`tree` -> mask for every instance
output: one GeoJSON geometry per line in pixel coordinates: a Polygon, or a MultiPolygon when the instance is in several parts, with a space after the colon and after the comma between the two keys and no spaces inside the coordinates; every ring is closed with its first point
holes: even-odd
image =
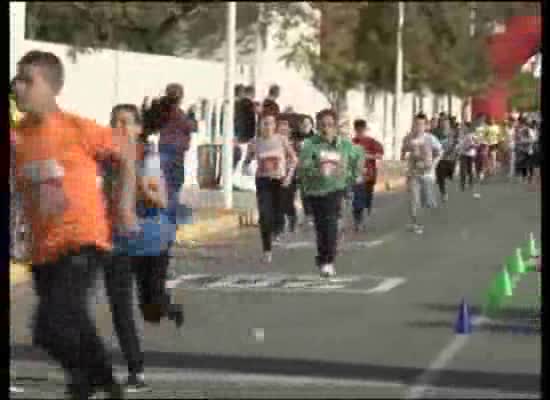
{"type": "MultiPolygon", "coordinates": [[[[132,51],[156,54],[222,59],[225,34],[225,3],[220,2],[44,2],[29,2],[27,12],[27,30],[29,39],[66,43],[73,46],[73,53],[90,51],[103,48],[122,48],[132,51]]],[[[256,27],[259,20],[259,8],[257,3],[238,2],[237,21],[237,31],[238,47],[241,55],[251,53],[255,44],[256,27]]],[[[302,4],[298,2],[269,2],[264,4],[265,14],[262,19],[262,34],[264,46],[266,26],[277,18],[283,18],[283,28],[295,26],[307,17],[307,13],[302,4]]]]}

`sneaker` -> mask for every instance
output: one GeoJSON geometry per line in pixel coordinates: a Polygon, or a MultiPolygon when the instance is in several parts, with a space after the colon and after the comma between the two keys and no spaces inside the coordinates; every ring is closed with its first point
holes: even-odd
{"type": "Polygon", "coordinates": [[[442,201],[443,203],[447,203],[449,198],[448,194],[444,194],[443,196],[442,194],[442,201]]]}
{"type": "Polygon", "coordinates": [[[272,252],[265,252],[262,257],[262,263],[269,264],[273,263],[272,262],[272,252]]]}
{"type": "Polygon", "coordinates": [[[328,277],[332,277],[336,275],[335,270],[333,264],[326,264],[322,266],[320,270],[321,277],[328,278],[328,277]]]}
{"type": "Polygon", "coordinates": [[[144,376],[143,372],[138,374],[130,374],[126,383],[126,391],[129,393],[138,393],[151,391],[151,389],[145,382],[144,376]]]}
{"type": "Polygon", "coordinates": [[[473,198],[475,199],[479,199],[481,198],[481,194],[477,192],[474,192],[473,194],[473,198]]]}
{"type": "Polygon", "coordinates": [[[10,386],[9,388],[9,392],[12,393],[16,394],[17,393],[23,393],[24,391],[25,390],[21,387],[15,386],[10,386]]]}
{"type": "Polygon", "coordinates": [[[418,225],[414,223],[410,223],[406,225],[406,229],[411,232],[414,232],[417,226],[418,225]]]}
{"type": "Polygon", "coordinates": [[[414,229],[414,233],[418,234],[419,235],[423,234],[424,230],[424,227],[421,225],[419,225],[417,224],[414,229]]]}
{"type": "Polygon", "coordinates": [[[175,324],[177,329],[181,328],[184,322],[184,314],[182,305],[178,304],[170,304],[168,312],[168,319],[172,321],[174,321],[175,324]]]}
{"type": "Polygon", "coordinates": [[[274,235],[272,240],[274,244],[278,244],[282,242],[282,236],[281,234],[278,234],[274,235]]]}

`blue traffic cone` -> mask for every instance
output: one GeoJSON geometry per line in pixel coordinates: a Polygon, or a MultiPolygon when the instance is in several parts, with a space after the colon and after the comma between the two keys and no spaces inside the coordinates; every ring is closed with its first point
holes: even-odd
{"type": "Polygon", "coordinates": [[[464,299],[463,299],[460,306],[458,315],[455,326],[455,334],[470,334],[472,331],[471,317],[470,314],[469,307],[464,299]]]}

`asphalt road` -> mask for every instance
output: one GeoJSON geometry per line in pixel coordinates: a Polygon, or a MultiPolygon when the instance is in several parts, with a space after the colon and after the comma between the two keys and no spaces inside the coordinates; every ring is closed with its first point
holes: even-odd
{"type": "MultiPolygon", "coordinates": [[[[306,229],[286,238],[274,251],[274,263],[269,266],[260,264],[260,240],[256,228],[197,247],[181,249],[174,259],[171,286],[177,300],[186,305],[186,323],[180,332],[167,322],[159,327],[143,326],[147,376],[154,390],[143,398],[211,398],[234,397],[354,398],[439,397],[472,398],[539,397],[541,354],[540,322],[538,318],[538,273],[529,273],[520,281],[500,313],[488,319],[479,313],[490,282],[516,247],[525,243],[530,232],[540,237],[540,192],[528,192],[524,186],[497,181],[484,184],[480,201],[451,187],[449,203],[426,214],[424,236],[406,232],[406,200],[403,194],[386,194],[377,198],[368,234],[346,234],[336,264],[338,279],[329,283],[315,276],[313,233],[306,229]],[[470,335],[455,335],[454,325],[461,299],[469,303],[475,327],[470,335]]],[[[32,291],[26,286],[12,291],[11,317],[12,371],[26,391],[22,398],[57,398],[63,391],[63,373],[39,351],[31,347],[28,327],[32,313],[32,291]]],[[[94,304],[101,333],[113,349],[115,359],[122,374],[124,366],[103,294],[99,294],[94,304]]]]}

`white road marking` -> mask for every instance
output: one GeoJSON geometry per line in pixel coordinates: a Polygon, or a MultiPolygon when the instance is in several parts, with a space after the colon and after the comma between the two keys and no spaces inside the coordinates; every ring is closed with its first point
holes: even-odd
{"type": "Polygon", "coordinates": [[[368,293],[384,293],[389,291],[400,285],[404,284],[407,280],[404,278],[387,278],[377,286],[374,288],[367,291],[365,292],[368,293]]]}
{"type": "Polygon", "coordinates": [[[174,289],[183,283],[187,283],[186,290],[194,290],[199,291],[210,290],[227,291],[246,290],[284,292],[296,293],[297,292],[310,293],[327,292],[347,294],[365,294],[386,293],[405,283],[407,279],[400,277],[388,277],[364,274],[365,275],[354,275],[324,279],[317,275],[272,274],[267,274],[183,274],[174,279],[167,282],[167,288],[174,289]],[[381,281],[373,283],[374,287],[366,288],[348,288],[348,285],[370,279],[381,281]],[[207,278],[215,278],[211,282],[207,282],[201,285],[193,286],[194,281],[207,278]]]}
{"type": "MultiPolygon", "coordinates": [[[[283,386],[327,386],[348,387],[352,386],[369,387],[384,389],[401,389],[406,387],[405,383],[399,381],[371,380],[318,377],[299,375],[256,373],[243,373],[214,370],[179,369],[178,372],[159,369],[154,373],[150,367],[146,373],[146,380],[153,385],[157,383],[180,383],[184,385],[188,383],[193,384],[210,384],[225,383],[252,386],[256,385],[264,387],[268,384],[283,386]]],[[[464,392],[476,392],[469,398],[540,398],[540,393],[514,392],[481,388],[461,388],[429,385],[425,387],[425,393],[432,391],[448,391],[448,397],[456,393],[456,398],[460,398],[464,392]]],[[[59,368],[55,368],[50,362],[24,361],[14,361],[12,365],[19,364],[21,370],[35,370],[44,371],[48,381],[55,385],[55,381],[63,382],[65,378],[64,374],[59,368]]],[[[117,365],[114,372],[121,380],[125,379],[127,373],[123,367],[117,365]]],[[[26,377],[19,374],[19,378],[24,381],[26,377]]],[[[10,376],[14,372],[10,370],[10,376]]],[[[198,390],[209,390],[207,388],[198,390]]]]}
{"type": "MultiPolygon", "coordinates": [[[[408,399],[414,399],[423,398],[424,394],[437,379],[442,370],[451,362],[458,353],[467,343],[471,335],[462,335],[456,334],[446,347],[443,348],[437,356],[430,364],[426,370],[422,373],[413,386],[408,389],[405,398],[408,399]]],[[[472,318],[472,326],[479,326],[487,320],[486,318],[478,316],[472,318]]]]}

